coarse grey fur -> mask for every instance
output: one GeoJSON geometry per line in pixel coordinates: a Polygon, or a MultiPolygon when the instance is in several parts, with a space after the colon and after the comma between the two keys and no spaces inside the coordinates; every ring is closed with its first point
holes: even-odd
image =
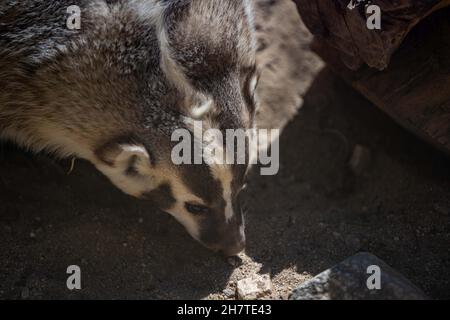
{"type": "Polygon", "coordinates": [[[200,118],[214,128],[252,128],[255,110],[254,89],[251,84],[255,74],[254,39],[250,0],[63,0],[49,1],[27,0],[18,1],[2,0],[0,4],[0,138],[11,140],[34,151],[46,150],[62,157],[76,156],[90,161],[118,187],[132,196],[152,199],[181,222],[194,237],[210,248],[234,254],[241,250],[245,242],[241,212],[237,198],[243,183],[246,166],[231,166],[212,170],[207,166],[173,165],[169,156],[172,148],[171,134],[177,127],[192,130],[191,120],[200,118]],[[81,7],[81,30],[68,30],[66,23],[68,17],[67,8],[72,5],[81,7]],[[187,202],[194,202],[207,209],[207,214],[201,216],[191,215],[185,209],[187,202]],[[196,113],[201,105],[211,105],[201,114],[196,113]],[[233,208],[232,215],[226,212],[233,208]]]}

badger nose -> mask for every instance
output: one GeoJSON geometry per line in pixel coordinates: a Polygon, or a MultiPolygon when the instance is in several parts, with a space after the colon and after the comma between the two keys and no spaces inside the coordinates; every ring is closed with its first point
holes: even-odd
{"type": "Polygon", "coordinates": [[[227,257],[235,256],[244,250],[246,245],[245,240],[241,240],[232,245],[222,249],[223,250],[220,250],[223,255],[227,257]]]}

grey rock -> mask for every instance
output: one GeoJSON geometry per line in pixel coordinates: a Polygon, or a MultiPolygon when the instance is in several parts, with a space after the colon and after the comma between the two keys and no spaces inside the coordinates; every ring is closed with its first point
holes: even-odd
{"type": "Polygon", "coordinates": [[[251,277],[247,278],[237,281],[237,293],[238,299],[243,300],[254,300],[265,296],[271,294],[272,290],[272,285],[271,280],[269,275],[254,275],[251,277]]]}
{"type": "Polygon", "coordinates": [[[235,290],[234,290],[230,288],[227,288],[222,291],[222,292],[224,296],[228,298],[232,298],[235,297],[235,290]]]}
{"type": "Polygon", "coordinates": [[[333,267],[321,273],[314,278],[306,282],[292,292],[289,298],[291,300],[421,300],[428,299],[423,292],[403,276],[386,264],[386,263],[370,253],[358,253],[333,267]],[[375,288],[369,289],[369,285],[373,285],[377,283],[373,281],[375,275],[374,271],[367,269],[371,266],[379,267],[379,289],[375,288]]]}

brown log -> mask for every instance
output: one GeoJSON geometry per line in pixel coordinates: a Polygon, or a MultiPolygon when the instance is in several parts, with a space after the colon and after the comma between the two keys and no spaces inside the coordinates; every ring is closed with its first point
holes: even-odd
{"type": "Polygon", "coordinates": [[[330,46],[337,49],[339,55],[346,66],[353,70],[357,70],[364,63],[372,67],[382,70],[386,68],[392,55],[398,48],[406,36],[415,25],[431,13],[450,4],[450,0],[374,0],[361,2],[355,9],[347,8],[351,0],[294,0],[305,24],[313,34],[330,46]],[[381,30],[368,30],[367,25],[367,19],[364,5],[368,3],[380,6],[381,12],[381,30]]]}
{"type": "Polygon", "coordinates": [[[313,44],[313,48],[327,63],[333,69],[361,93],[405,127],[450,155],[450,12],[449,7],[434,14],[414,28],[394,55],[387,69],[380,71],[364,66],[357,71],[350,70],[341,60],[337,51],[326,42],[316,39],[313,44]]]}

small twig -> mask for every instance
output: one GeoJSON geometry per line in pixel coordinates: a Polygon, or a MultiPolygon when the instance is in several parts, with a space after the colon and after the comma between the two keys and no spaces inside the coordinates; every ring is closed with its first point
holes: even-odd
{"type": "Polygon", "coordinates": [[[76,157],[73,157],[71,160],[71,165],[68,172],[67,171],[67,175],[70,175],[72,172],[73,171],[76,159],[76,157]]]}

